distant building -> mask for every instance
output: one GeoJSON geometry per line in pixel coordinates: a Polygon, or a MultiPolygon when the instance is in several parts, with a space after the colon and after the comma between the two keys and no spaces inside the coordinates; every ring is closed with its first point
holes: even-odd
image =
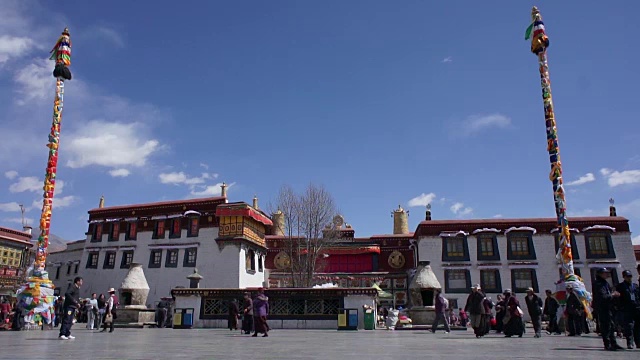
{"type": "Polygon", "coordinates": [[[2,227],[0,227],[0,296],[13,296],[24,280],[25,273],[29,264],[31,255],[29,250],[33,247],[31,242],[32,236],[30,227],[25,227],[24,231],[20,231],[2,227]]]}
{"type": "Polygon", "coordinates": [[[150,288],[148,301],[152,304],[169,295],[171,289],[189,284],[187,277],[197,269],[203,278],[199,286],[210,288],[256,288],[266,285],[263,263],[266,255],[265,236],[266,227],[271,225],[271,219],[259,210],[245,203],[227,203],[226,191],[222,191],[224,196],[209,198],[96,208],[89,211],[89,223],[86,240],[73,243],[64,251],[51,254],[48,259],[47,266],[50,276],[57,287],[65,289],[72,278],[80,274],[84,279],[81,296],[87,296],[93,292],[104,293],[111,287],[118,289],[132,262],[143,264],[144,273],[150,288]]]}
{"type": "MultiPolygon", "coordinates": [[[[538,293],[543,293],[546,288],[555,291],[555,283],[561,276],[560,264],[555,256],[558,249],[557,219],[553,218],[528,219],[452,220],[426,220],[418,225],[415,235],[418,245],[418,256],[421,261],[430,261],[433,269],[444,288],[444,292],[452,305],[463,307],[472,284],[479,284],[484,291],[495,300],[496,295],[509,288],[517,294],[524,294],[527,288],[531,287],[538,293]]],[[[586,287],[589,291],[595,278],[595,269],[602,267],[612,268],[612,283],[621,280],[621,271],[636,268],[628,220],[617,216],[593,217],[569,218],[575,272],[584,279],[586,287]]]]}

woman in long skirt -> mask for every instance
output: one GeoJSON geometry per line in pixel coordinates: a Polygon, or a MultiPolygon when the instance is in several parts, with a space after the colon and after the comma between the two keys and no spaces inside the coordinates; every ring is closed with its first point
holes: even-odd
{"type": "Polygon", "coordinates": [[[243,306],[242,330],[246,334],[250,334],[253,329],[253,303],[249,293],[245,293],[244,297],[243,306]]]}
{"type": "Polygon", "coordinates": [[[270,329],[267,322],[267,315],[269,311],[268,297],[264,293],[264,289],[260,287],[259,293],[253,303],[254,319],[254,332],[253,337],[257,337],[257,333],[264,333],[263,337],[268,337],[268,332],[270,329]]]}

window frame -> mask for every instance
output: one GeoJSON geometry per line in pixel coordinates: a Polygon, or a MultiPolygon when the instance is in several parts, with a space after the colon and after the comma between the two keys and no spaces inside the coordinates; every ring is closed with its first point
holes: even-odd
{"type": "Polygon", "coordinates": [[[470,261],[469,251],[468,246],[468,237],[465,235],[455,235],[457,236],[446,237],[442,237],[442,261],[470,261]],[[449,256],[448,245],[449,241],[454,241],[452,240],[462,241],[462,256],[449,256]]]}
{"type": "Polygon", "coordinates": [[[165,267],[168,268],[177,268],[178,264],[179,254],[179,249],[167,249],[167,251],[165,261],[165,267]],[[175,263],[170,263],[171,254],[175,253],[176,254],[175,263]]]}
{"type": "Polygon", "coordinates": [[[197,261],[197,247],[190,247],[192,248],[187,248],[184,250],[183,267],[196,267],[197,261]],[[189,255],[192,251],[194,254],[194,261],[192,262],[189,261],[189,255]]]}
{"type": "Polygon", "coordinates": [[[137,240],[137,231],[138,233],[137,221],[128,221],[127,224],[126,228],[125,241],[133,241],[137,240]]]}
{"type": "Polygon", "coordinates": [[[118,222],[114,222],[110,224],[110,228],[109,232],[108,241],[114,242],[115,241],[119,241],[120,227],[120,223],[118,222]]]}
{"type": "Polygon", "coordinates": [[[103,269],[114,269],[115,267],[116,258],[117,254],[115,251],[107,251],[105,254],[105,258],[103,264],[103,269]],[[109,264],[109,260],[111,255],[113,255],[113,263],[111,264],[109,264]]]}
{"type": "Polygon", "coordinates": [[[479,274],[480,276],[480,285],[482,289],[485,293],[495,293],[499,294],[502,293],[501,273],[499,269],[482,269],[479,274]],[[483,276],[484,273],[493,273],[495,281],[495,287],[492,288],[487,285],[483,276]]]}
{"type": "Polygon", "coordinates": [[[150,256],[149,261],[148,268],[161,268],[162,266],[162,261],[163,249],[152,249],[150,252],[150,256]],[[159,253],[160,257],[158,263],[155,263],[155,255],[159,253]]]}
{"type": "Polygon", "coordinates": [[[497,234],[489,233],[481,233],[476,235],[477,239],[477,260],[500,260],[500,255],[497,238],[497,234]],[[485,255],[482,255],[482,241],[487,239],[491,237],[492,248],[493,250],[493,255],[489,256],[485,255]]]}
{"type": "MultiPolygon", "coordinates": [[[[572,232],[570,232],[570,236],[571,246],[572,256],[574,260],[579,260],[580,258],[577,243],[575,239],[575,234],[572,232]]],[[[559,231],[554,233],[555,251],[556,255],[558,253],[559,249],[560,232],[559,231]]]]}
{"type": "Polygon", "coordinates": [[[101,223],[94,223],[94,225],[91,233],[92,237],[91,242],[102,242],[103,226],[104,224],[100,222],[101,223]]]}
{"type": "Polygon", "coordinates": [[[166,235],[166,219],[159,219],[155,221],[154,231],[153,232],[152,239],[165,239],[166,235]],[[162,228],[162,232],[160,234],[160,228],[162,228]]]}
{"type": "Polygon", "coordinates": [[[258,272],[264,272],[264,260],[262,255],[258,255],[258,272]]]}
{"type": "Polygon", "coordinates": [[[200,226],[199,222],[200,218],[195,216],[193,216],[188,218],[187,237],[198,237],[199,235],[200,226]],[[195,231],[194,228],[194,222],[195,224],[195,231]]]}
{"type": "Polygon", "coordinates": [[[249,249],[246,251],[245,260],[245,268],[247,273],[254,274],[256,273],[256,261],[255,256],[256,258],[256,253],[253,249],[249,249]]]}
{"type": "Polygon", "coordinates": [[[99,258],[99,252],[97,252],[93,251],[95,252],[89,252],[87,261],[86,266],[87,269],[96,269],[98,268],[99,258]],[[93,256],[95,256],[95,265],[91,264],[93,263],[92,258],[93,260],[93,256]]]}
{"type": "Polygon", "coordinates": [[[525,268],[521,269],[511,269],[511,277],[512,291],[515,293],[525,293],[528,287],[524,288],[520,288],[516,286],[516,278],[515,274],[519,272],[523,272],[528,271],[531,275],[531,279],[532,287],[535,293],[539,293],[539,286],[538,282],[536,269],[530,268],[525,268]]]}
{"type": "Polygon", "coordinates": [[[55,279],[58,280],[60,276],[60,272],[61,266],[59,266],[56,268],[56,272],[55,279]]]}
{"type": "Polygon", "coordinates": [[[70,275],[71,274],[71,270],[72,264],[68,263],[67,266],[67,270],[66,275],[70,275]]]}
{"type": "Polygon", "coordinates": [[[616,257],[615,249],[613,245],[612,237],[612,233],[609,231],[604,231],[599,229],[595,230],[588,231],[584,233],[585,242],[586,254],[587,259],[615,259],[616,257]],[[596,236],[604,236],[607,247],[607,254],[594,254],[591,248],[590,238],[596,236]]]}
{"type": "Polygon", "coordinates": [[[126,251],[122,251],[122,254],[120,268],[123,269],[127,269],[129,268],[131,263],[133,263],[134,250],[124,250],[126,251]],[[126,261],[127,257],[130,253],[131,257],[131,262],[130,260],[128,264],[126,261]]]}
{"type": "Polygon", "coordinates": [[[533,234],[530,232],[518,232],[514,231],[507,234],[507,260],[537,260],[535,247],[533,241],[533,234]],[[524,234],[527,239],[527,243],[529,255],[514,255],[512,247],[512,242],[514,238],[523,236],[524,234]]]}
{"type": "Polygon", "coordinates": [[[469,269],[444,269],[445,285],[445,294],[454,293],[469,293],[471,286],[471,275],[469,269]],[[465,274],[465,280],[466,284],[465,288],[451,288],[449,278],[449,274],[453,272],[461,272],[465,274]]]}
{"type": "Polygon", "coordinates": [[[181,238],[182,230],[182,219],[180,218],[172,218],[170,222],[170,231],[169,238],[175,239],[176,238],[181,238]],[[176,235],[175,225],[178,224],[179,228],[176,235]]]}

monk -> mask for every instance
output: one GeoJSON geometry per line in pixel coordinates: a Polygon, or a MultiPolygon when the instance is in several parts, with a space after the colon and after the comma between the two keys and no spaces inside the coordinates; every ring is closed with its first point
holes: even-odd
{"type": "Polygon", "coordinates": [[[254,299],[253,303],[254,321],[254,325],[255,329],[252,337],[257,337],[257,333],[264,333],[263,337],[268,337],[268,332],[270,329],[267,323],[267,315],[269,311],[268,297],[264,293],[264,289],[259,287],[258,292],[258,296],[254,299]]]}

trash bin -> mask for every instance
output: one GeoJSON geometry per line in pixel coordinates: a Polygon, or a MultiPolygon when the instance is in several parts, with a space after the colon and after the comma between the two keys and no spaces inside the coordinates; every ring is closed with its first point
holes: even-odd
{"type": "Polygon", "coordinates": [[[173,329],[189,329],[193,327],[193,318],[194,308],[175,308],[173,316],[173,329]]]}
{"type": "Polygon", "coordinates": [[[365,309],[364,314],[364,330],[375,330],[375,314],[373,310],[374,309],[365,309]]]}
{"type": "Polygon", "coordinates": [[[348,308],[340,308],[338,314],[338,330],[358,330],[358,309],[348,308]]]}

